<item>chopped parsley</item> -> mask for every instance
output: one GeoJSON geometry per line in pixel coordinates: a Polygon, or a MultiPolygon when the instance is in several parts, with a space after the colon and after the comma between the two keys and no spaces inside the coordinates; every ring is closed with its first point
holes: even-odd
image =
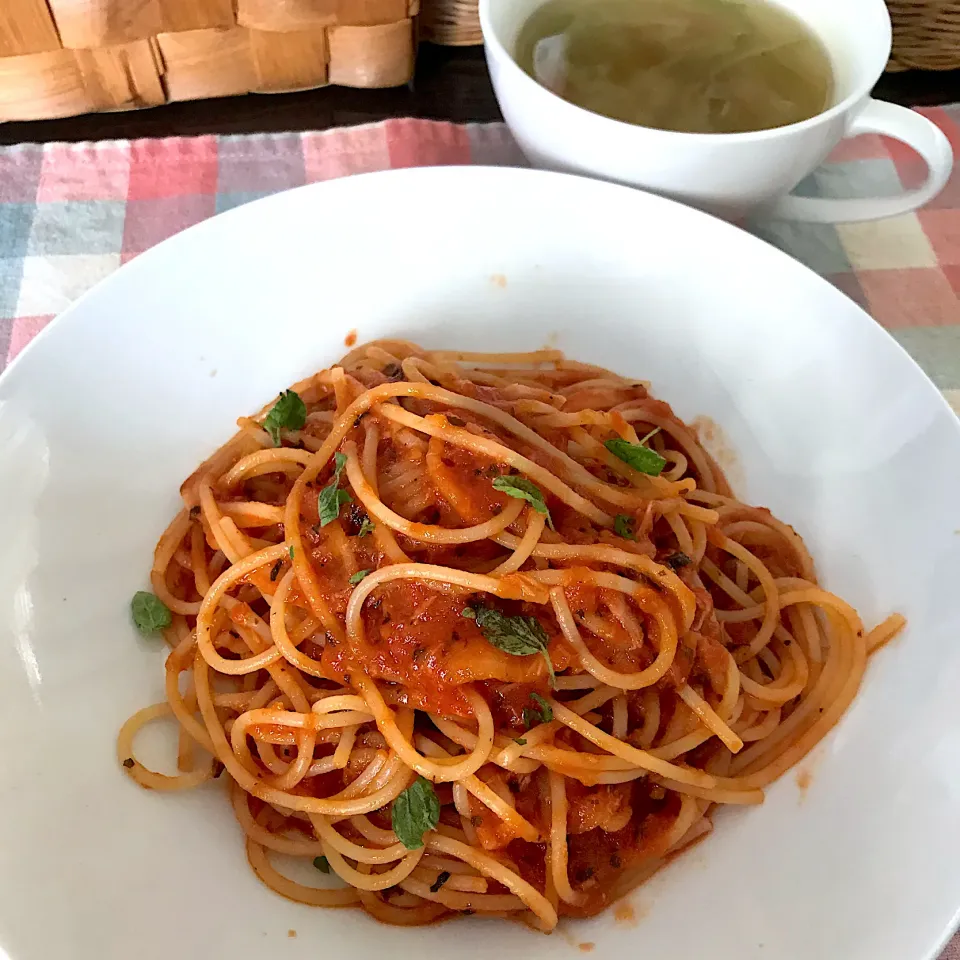
{"type": "Polygon", "coordinates": [[[549,702],[538,693],[534,692],[531,695],[531,699],[537,704],[542,722],[546,723],[553,720],[553,711],[549,702]]]}
{"type": "Polygon", "coordinates": [[[341,507],[346,504],[352,502],[350,494],[339,487],[340,477],[347,461],[345,454],[338,452],[334,454],[335,468],[331,483],[321,491],[318,501],[318,510],[321,527],[325,526],[339,517],[341,507]]]}
{"type": "Polygon", "coordinates": [[[131,611],[134,622],[138,630],[143,634],[148,635],[169,627],[172,621],[172,616],[170,611],[162,601],[152,592],[144,591],[138,591],[134,596],[131,602],[131,611]]]}
{"type": "Polygon", "coordinates": [[[468,607],[462,611],[462,615],[475,620],[486,640],[498,649],[515,656],[524,656],[540,653],[546,663],[552,686],[556,685],[555,671],[547,649],[549,638],[541,623],[534,617],[520,615],[508,616],[490,607],[478,606],[473,608],[468,607]]]}
{"type": "Polygon", "coordinates": [[[535,511],[545,516],[549,528],[554,529],[550,512],[546,505],[543,493],[534,483],[525,477],[517,475],[502,475],[496,477],[492,483],[494,489],[511,497],[523,500],[530,504],[535,511]]]}
{"type": "Polygon", "coordinates": [[[306,408],[304,402],[297,393],[291,390],[281,392],[277,401],[267,415],[263,422],[263,426],[270,435],[275,446],[279,447],[281,443],[280,433],[281,429],[300,430],[306,423],[306,408]]]}
{"type": "Polygon", "coordinates": [[[624,514],[616,514],[614,521],[614,532],[619,536],[628,540],[635,541],[636,537],[633,531],[634,519],[624,514]]]}
{"type": "Polygon", "coordinates": [[[399,840],[410,850],[422,848],[424,834],[438,827],[440,816],[440,804],[431,782],[423,777],[419,777],[392,802],[392,827],[399,840]]]}
{"type": "Polygon", "coordinates": [[[604,445],[607,450],[623,462],[639,472],[652,476],[659,476],[666,465],[666,460],[659,454],[646,445],[647,441],[660,429],[656,428],[644,437],[639,444],[635,444],[618,437],[605,441],[604,445]]]}
{"type": "Polygon", "coordinates": [[[370,569],[364,569],[357,572],[350,576],[348,582],[352,585],[358,584],[373,571],[370,569]]]}
{"type": "Polygon", "coordinates": [[[533,691],[530,696],[535,705],[533,708],[529,707],[524,707],[522,714],[524,724],[527,730],[541,723],[547,723],[553,720],[554,716],[552,707],[546,699],[533,691]]]}

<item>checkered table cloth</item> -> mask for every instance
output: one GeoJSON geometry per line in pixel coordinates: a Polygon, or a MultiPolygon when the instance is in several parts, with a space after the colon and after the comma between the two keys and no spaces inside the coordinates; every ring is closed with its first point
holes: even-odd
{"type": "MultiPolygon", "coordinates": [[[[323,132],[73,144],[25,145],[0,149],[0,370],[57,314],[91,286],[152,245],[207,217],[276,191],[346,175],[400,167],[446,164],[524,165],[523,159],[503,125],[461,125],[396,119],[385,123],[323,132]]],[[[751,225],[752,230],[823,275],[872,314],[904,345],[959,410],[960,398],[960,166],[942,194],[921,212],[874,223],[831,226],[770,222],[751,225]]],[[[895,193],[922,182],[926,170],[918,156],[897,142],[870,136],[844,142],[832,158],[798,188],[805,195],[841,197],[895,193]]],[[[960,158],[960,105],[923,111],[943,128],[960,158]]],[[[960,960],[960,935],[950,943],[940,960],[960,960]]]]}
{"type": "MultiPolygon", "coordinates": [[[[430,164],[522,165],[523,160],[503,125],[460,126],[412,120],[394,120],[379,124],[314,133],[18,146],[0,149],[0,368],[12,359],[47,322],[97,281],[159,241],[218,212],[286,188],[360,172],[430,164]]],[[[825,276],[864,307],[902,343],[953,402],[960,401],[960,178],[958,171],[939,198],[918,213],[873,223],[833,226],[772,222],[756,224],[751,229],[825,276]]],[[[867,136],[844,142],[831,160],[800,186],[802,194],[839,197],[897,192],[922,181],[926,171],[919,157],[898,142],[867,136]]],[[[960,105],[926,111],[945,130],[960,157],[960,109],[960,105]]]]}

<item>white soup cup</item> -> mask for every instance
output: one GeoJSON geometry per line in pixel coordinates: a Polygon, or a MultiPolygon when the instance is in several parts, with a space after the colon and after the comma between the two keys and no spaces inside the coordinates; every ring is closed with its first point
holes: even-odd
{"type": "Polygon", "coordinates": [[[870,92],[883,71],[891,49],[891,26],[884,0],[778,0],[779,4],[800,18],[820,38],[831,58],[836,83],[833,104],[815,117],[791,125],[749,133],[719,134],[680,133],[637,126],[598,115],[569,103],[536,82],[515,63],[514,52],[520,28],[544,0],[478,0],[489,71],[502,112],[522,151],[534,166],[586,175],[647,189],[733,220],[756,214],[823,223],[862,221],[898,215],[917,209],[933,198],[946,184],[954,162],[949,142],[935,124],[909,109],[870,98],[870,92]],[[803,197],[790,194],[800,181],[822,163],[841,139],[867,133],[880,133],[908,144],[927,162],[928,176],[922,185],[895,195],[847,199],[803,197]]]}

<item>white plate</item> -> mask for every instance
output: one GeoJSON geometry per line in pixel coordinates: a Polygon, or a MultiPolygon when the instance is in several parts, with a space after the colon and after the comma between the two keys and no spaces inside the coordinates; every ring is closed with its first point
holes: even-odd
{"type": "Polygon", "coordinates": [[[90,294],[41,335],[0,381],[0,854],[0,950],[14,960],[172,958],[377,958],[404,954],[472,960],[574,956],[580,943],[595,943],[594,957],[920,960],[936,954],[960,900],[960,428],[936,390],[892,340],[850,301],[794,261],[742,232],[667,201],[606,184],[527,171],[470,168],[403,171],[325,183],[270,198],[204,223],[139,258],[90,294]],[[543,938],[514,923],[470,919],[414,930],[383,927],[358,912],[319,910],[284,901],[259,884],[245,863],[239,832],[221,788],[167,796],[136,789],[115,764],[114,734],[134,708],[162,698],[161,650],[137,636],[128,618],[129,597],[145,586],[155,541],[177,507],[179,482],[250,413],[297,378],[337,360],[351,328],[362,339],[401,335],[432,346],[513,350],[557,344],[571,355],[643,378],[686,419],[704,414],[717,424],[713,441],[741,497],[769,506],[805,536],[827,586],[857,605],[869,623],[899,609],[910,619],[907,632],[874,660],[853,710],[804,766],[814,778],[805,794],[787,774],[760,808],[723,811],[715,834],[632,896],[638,924],[629,928],[608,914],[543,938]]]}

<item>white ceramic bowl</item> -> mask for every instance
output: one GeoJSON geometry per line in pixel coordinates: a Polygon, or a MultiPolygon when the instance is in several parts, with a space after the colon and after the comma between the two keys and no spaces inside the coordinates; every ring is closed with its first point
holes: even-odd
{"type": "Polygon", "coordinates": [[[488,68],[499,105],[517,143],[533,166],[596,177],[647,189],[734,220],[760,215],[827,223],[853,222],[900,215],[925,205],[943,189],[954,165],[948,138],[930,120],[904,107],[871,99],[869,95],[888,62],[891,46],[891,23],[885,0],[776,0],[820,38],[830,56],[835,80],[835,103],[815,117],[786,126],[734,134],[698,134],[655,129],[613,120],[573,105],[532,79],[514,61],[517,39],[526,20],[545,0],[479,0],[478,10],[488,68]],[[877,133],[902,141],[920,154],[929,166],[924,184],[893,196],[870,196],[867,182],[858,198],[800,197],[790,192],[827,157],[842,138],[877,133]]]}
{"type": "Polygon", "coordinates": [[[664,200],[610,185],[531,171],[468,168],[403,171],[324,183],[255,203],[193,228],[124,268],[46,330],[0,380],[0,770],[0,955],[17,960],[147,960],[423,956],[477,960],[574,956],[576,943],[595,943],[594,957],[922,960],[936,953],[960,905],[960,497],[960,431],[955,417],[909,357],[855,305],[800,265],[745,233],[664,200]],[[900,609],[910,619],[907,632],[874,660],[855,706],[805,765],[814,778],[804,795],[788,774],[759,808],[722,811],[715,834],[632,896],[638,924],[626,927],[607,914],[543,938],[517,924],[469,919],[416,930],[383,927],[358,912],[316,910],[277,898],[252,876],[221,784],[186,795],[159,795],[135,788],[115,764],[114,734],[133,709],[162,697],[160,648],[138,637],[127,614],[130,595],[145,586],[155,540],[176,507],[178,483],[233,430],[234,421],[304,374],[337,360],[351,328],[363,339],[400,335],[434,346],[513,350],[556,344],[572,355],[644,378],[685,417],[709,416],[740,495],[770,507],[805,535],[827,585],[857,605],[868,622],[900,609]],[[457,209],[457,225],[424,214],[425,195],[434,210],[457,209]]]}

